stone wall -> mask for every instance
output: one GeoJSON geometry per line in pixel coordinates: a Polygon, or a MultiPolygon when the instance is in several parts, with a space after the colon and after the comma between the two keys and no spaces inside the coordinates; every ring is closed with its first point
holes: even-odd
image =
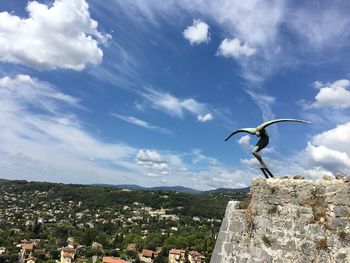
{"type": "Polygon", "coordinates": [[[212,257],[210,263],[229,262],[261,262],[326,263],[331,262],[350,263],[350,178],[342,176],[325,176],[318,180],[306,180],[299,177],[293,177],[266,179],[254,179],[248,199],[241,203],[234,201],[228,203],[212,257]]]}

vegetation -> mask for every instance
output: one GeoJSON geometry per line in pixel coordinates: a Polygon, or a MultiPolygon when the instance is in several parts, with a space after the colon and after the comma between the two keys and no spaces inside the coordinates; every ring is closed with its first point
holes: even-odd
{"type": "Polygon", "coordinates": [[[244,198],[240,200],[242,202],[238,203],[237,208],[240,209],[248,209],[249,206],[251,202],[251,198],[252,198],[250,194],[248,192],[244,197],[244,198]]]}
{"type": "Polygon", "coordinates": [[[318,239],[316,242],[316,247],[318,251],[327,249],[327,239],[325,236],[324,238],[318,239]]]}
{"type": "Polygon", "coordinates": [[[270,240],[267,236],[264,235],[262,238],[262,240],[266,246],[271,247],[272,244],[270,240]]]}
{"type": "Polygon", "coordinates": [[[272,205],[271,206],[268,211],[268,213],[272,215],[272,214],[276,214],[278,211],[278,206],[274,204],[272,205]]]}
{"type": "Polygon", "coordinates": [[[213,192],[197,195],[168,191],[130,191],[107,186],[74,185],[19,181],[0,181],[0,247],[6,247],[6,253],[0,256],[0,262],[12,262],[12,258],[16,258],[20,249],[16,245],[21,243],[21,240],[40,239],[40,253],[36,256],[39,261],[52,261],[59,258],[59,248],[71,244],[75,247],[79,245],[78,256],[90,259],[92,255],[102,255],[119,256],[137,261],[137,252],[145,248],[150,249],[163,248],[156,262],[165,262],[169,248],[179,248],[199,251],[209,259],[215,243],[215,237],[219,229],[228,200],[242,200],[245,194],[238,192],[213,192]],[[136,243],[136,252],[125,250],[130,243],[136,243]],[[93,242],[97,242],[99,246],[92,246],[93,242]]]}

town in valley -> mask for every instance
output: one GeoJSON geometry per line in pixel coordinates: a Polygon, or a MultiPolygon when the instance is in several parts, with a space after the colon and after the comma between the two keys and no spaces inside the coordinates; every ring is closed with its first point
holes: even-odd
{"type": "Polygon", "coordinates": [[[212,253],[227,201],[234,199],[240,200],[245,196],[245,192],[209,192],[197,194],[182,193],[175,191],[155,191],[122,189],[111,186],[76,185],[2,180],[0,184],[0,262],[24,262],[28,263],[43,262],[61,263],[86,262],[91,263],[156,262],[188,262],[195,263],[208,262],[212,253]]]}

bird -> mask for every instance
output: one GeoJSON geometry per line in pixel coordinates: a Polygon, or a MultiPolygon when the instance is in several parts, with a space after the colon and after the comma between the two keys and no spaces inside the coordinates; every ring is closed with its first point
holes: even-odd
{"type": "Polygon", "coordinates": [[[263,123],[258,126],[255,128],[243,128],[236,130],[229,135],[225,140],[226,141],[227,141],[233,136],[238,133],[244,132],[250,134],[255,135],[260,138],[256,145],[255,146],[252,151],[252,153],[257,160],[258,160],[261,165],[261,170],[266,178],[270,177],[274,177],[267,167],[262,158],[259,152],[267,146],[269,142],[269,136],[266,130],[266,127],[273,124],[281,122],[299,122],[309,124],[312,122],[298,119],[275,119],[263,123]]]}

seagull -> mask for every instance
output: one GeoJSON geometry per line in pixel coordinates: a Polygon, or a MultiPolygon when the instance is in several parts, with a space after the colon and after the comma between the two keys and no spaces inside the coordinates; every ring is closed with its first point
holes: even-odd
{"type": "Polygon", "coordinates": [[[226,141],[227,141],[235,134],[243,132],[255,135],[260,138],[256,145],[255,146],[252,151],[252,153],[259,162],[261,165],[261,170],[267,179],[270,174],[270,177],[274,177],[267,167],[262,158],[259,152],[267,146],[269,142],[269,136],[266,130],[266,127],[275,123],[284,122],[298,122],[310,124],[311,122],[303,120],[295,119],[275,119],[263,123],[255,128],[245,128],[239,129],[231,133],[225,140],[226,141]]]}

